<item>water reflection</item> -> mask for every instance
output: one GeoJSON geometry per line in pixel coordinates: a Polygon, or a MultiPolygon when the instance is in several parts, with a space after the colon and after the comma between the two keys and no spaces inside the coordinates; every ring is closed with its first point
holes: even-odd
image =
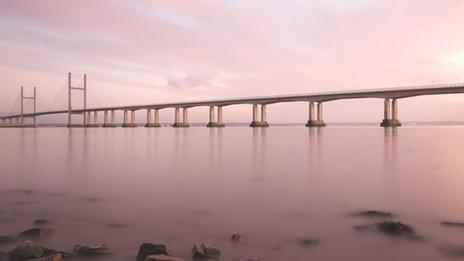
{"type": "Polygon", "coordinates": [[[307,128],[308,130],[308,147],[309,151],[308,156],[308,168],[309,170],[313,169],[315,171],[313,172],[318,172],[322,167],[323,166],[322,161],[323,161],[322,157],[323,151],[323,141],[324,129],[322,128],[307,128]]]}
{"type": "Polygon", "coordinates": [[[209,128],[209,135],[208,139],[209,143],[208,157],[209,161],[210,162],[209,167],[217,171],[221,169],[221,165],[223,150],[223,146],[222,148],[223,143],[222,138],[223,140],[223,129],[221,128],[209,128]]]}
{"type": "Polygon", "coordinates": [[[397,143],[398,129],[396,128],[384,128],[383,133],[383,138],[384,152],[383,150],[384,158],[384,169],[386,174],[390,173],[394,173],[396,171],[397,153],[397,143]]]}
{"type": "Polygon", "coordinates": [[[252,128],[252,153],[251,157],[252,161],[252,171],[255,173],[261,173],[259,172],[265,173],[267,168],[266,161],[266,144],[269,140],[266,140],[266,136],[267,128],[252,128]]]}
{"type": "Polygon", "coordinates": [[[249,128],[231,127],[223,129],[189,128],[185,129],[165,128],[67,129],[63,128],[28,130],[0,129],[0,163],[1,171],[0,194],[0,220],[7,217],[12,223],[0,223],[0,231],[14,234],[31,226],[32,221],[43,213],[57,220],[56,236],[44,242],[51,247],[69,251],[74,244],[87,242],[108,244],[113,253],[111,260],[130,260],[136,255],[141,241],[166,243],[176,255],[188,260],[192,243],[199,241],[210,243],[221,249],[224,260],[238,260],[256,255],[262,260],[390,260],[393,255],[397,260],[439,260],[444,258],[435,246],[445,240],[462,243],[459,233],[444,231],[436,221],[443,217],[452,217],[457,220],[464,219],[464,205],[461,186],[464,167],[460,162],[464,149],[463,128],[412,128],[390,129],[368,128],[309,128],[293,127],[249,128]],[[429,239],[426,243],[413,243],[375,235],[355,233],[352,226],[372,222],[345,216],[359,207],[393,211],[398,220],[410,224],[429,239]],[[322,243],[310,248],[300,246],[298,240],[316,237],[322,243]],[[240,233],[245,237],[238,247],[233,247],[229,240],[231,233],[240,233]],[[38,192],[33,195],[8,194],[4,191],[31,188],[38,192]],[[108,222],[134,225],[116,229],[107,226],[108,222]],[[65,196],[45,196],[66,190],[65,196]],[[32,204],[11,206],[11,202],[28,202],[32,204]]]}

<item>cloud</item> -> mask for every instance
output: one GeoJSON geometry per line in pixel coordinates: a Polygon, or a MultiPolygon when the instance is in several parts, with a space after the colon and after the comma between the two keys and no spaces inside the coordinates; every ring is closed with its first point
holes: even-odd
{"type": "Polygon", "coordinates": [[[186,88],[207,87],[212,86],[212,85],[206,77],[198,75],[192,75],[191,74],[181,77],[172,77],[167,79],[167,85],[174,88],[179,89],[186,88]]]}
{"type": "Polygon", "coordinates": [[[0,111],[8,111],[8,105],[16,96],[18,85],[32,83],[44,86],[39,92],[45,97],[52,97],[63,84],[68,71],[78,74],[87,73],[94,84],[102,87],[115,98],[114,102],[122,104],[144,102],[150,97],[161,102],[183,99],[248,96],[378,87],[438,82],[463,81],[462,64],[447,57],[460,57],[464,46],[464,34],[463,19],[464,5],[461,1],[447,0],[443,1],[417,0],[395,2],[384,0],[343,1],[339,0],[293,1],[222,1],[204,0],[198,1],[162,0],[124,1],[116,0],[93,1],[87,0],[74,2],[43,0],[18,1],[6,0],[0,2],[0,74],[4,94],[0,98],[0,111]],[[148,89],[151,95],[143,95],[148,89]]]}

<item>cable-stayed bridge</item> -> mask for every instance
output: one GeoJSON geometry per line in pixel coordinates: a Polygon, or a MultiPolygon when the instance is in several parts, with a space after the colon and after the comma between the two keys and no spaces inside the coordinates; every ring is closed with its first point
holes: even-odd
{"type": "Polygon", "coordinates": [[[146,127],[161,127],[159,120],[159,110],[170,108],[175,108],[173,127],[189,127],[188,114],[188,108],[203,106],[209,106],[209,120],[208,127],[224,127],[223,114],[223,107],[241,104],[250,104],[252,108],[252,116],[251,127],[269,127],[266,117],[266,106],[276,103],[308,101],[308,116],[307,127],[325,127],[323,116],[323,103],[336,100],[368,98],[375,98],[384,99],[384,117],[379,126],[386,127],[396,127],[401,126],[398,116],[398,100],[415,96],[464,93],[464,83],[415,86],[377,89],[325,92],[302,94],[252,97],[165,103],[159,103],[123,106],[104,106],[91,108],[87,108],[87,78],[85,74],[81,86],[74,86],[71,81],[71,73],[69,73],[67,87],[67,109],[36,111],[37,95],[35,88],[33,96],[25,96],[22,87],[20,96],[15,103],[20,105],[20,112],[0,117],[2,127],[35,127],[37,116],[60,114],[68,114],[68,127],[116,127],[120,125],[115,122],[115,112],[123,111],[123,118],[122,127],[136,127],[135,116],[136,111],[146,111],[146,127]],[[80,92],[84,94],[82,109],[73,109],[73,92],[80,92]],[[33,104],[32,112],[24,111],[24,105],[27,100],[31,100],[33,104]],[[73,121],[73,115],[82,115],[82,120],[77,123],[73,121]],[[103,123],[98,122],[98,114],[103,112],[103,123]],[[32,123],[28,123],[25,119],[32,119],[32,123]]]}

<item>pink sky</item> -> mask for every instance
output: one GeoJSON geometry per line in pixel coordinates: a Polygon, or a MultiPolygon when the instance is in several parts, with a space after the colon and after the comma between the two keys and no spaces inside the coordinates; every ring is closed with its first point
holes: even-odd
{"type": "MultiPolygon", "coordinates": [[[[89,76],[90,106],[117,105],[278,94],[285,94],[426,84],[464,82],[464,2],[447,0],[373,1],[368,0],[348,1],[337,0],[297,1],[176,1],[124,1],[114,0],[90,1],[2,0],[0,4],[0,76],[1,82],[0,113],[10,112],[22,84],[28,91],[36,84],[42,102],[39,109],[64,107],[66,101],[63,95],[67,72],[73,72],[77,80],[84,72],[89,76]]],[[[464,94],[458,95],[429,96],[400,100],[400,120],[464,120],[464,94]]],[[[382,101],[373,99],[327,102],[324,111],[326,121],[380,121],[382,116],[382,101]]],[[[306,122],[307,105],[303,103],[270,105],[268,109],[268,120],[272,122],[306,122]]],[[[251,106],[242,105],[225,108],[225,121],[249,121],[251,117],[251,106]]],[[[191,109],[191,122],[207,121],[207,107],[191,109]]],[[[162,121],[172,121],[172,112],[162,112],[162,121]]]]}

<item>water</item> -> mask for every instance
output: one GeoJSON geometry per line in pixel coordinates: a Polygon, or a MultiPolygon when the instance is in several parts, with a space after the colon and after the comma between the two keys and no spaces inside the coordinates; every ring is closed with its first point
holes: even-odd
{"type": "MultiPolygon", "coordinates": [[[[375,127],[330,127],[318,130],[301,127],[273,127],[266,129],[239,127],[213,129],[199,128],[183,129],[164,128],[106,129],[69,129],[64,128],[0,129],[0,235],[13,235],[32,226],[34,219],[45,218],[53,220],[54,236],[38,241],[41,245],[68,251],[76,244],[105,243],[115,254],[102,260],[134,260],[141,242],[165,243],[177,257],[189,258],[193,242],[207,242],[221,249],[223,261],[247,257],[258,257],[262,260],[446,260],[453,258],[439,250],[448,245],[464,246],[464,229],[441,227],[441,220],[464,221],[464,166],[461,159],[464,154],[464,127],[404,127],[394,130],[375,127]],[[377,209],[394,212],[395,219],[412,226],[426,239],[419,242],[391,237],[376,233],[363,233],[354,230],[352,226],[375,222],[368,219],[349,216],[351,212],[364,209],[377,209]],[[243,234],[243,242],[233,245],[229,239],[233,233],[243,234]],[[320,243],[309,247],[298,243],[305,238],[318,239],[320,243]]],[[[0,251],[6,251],[15,246],[2,246],[0,251]]]]}

